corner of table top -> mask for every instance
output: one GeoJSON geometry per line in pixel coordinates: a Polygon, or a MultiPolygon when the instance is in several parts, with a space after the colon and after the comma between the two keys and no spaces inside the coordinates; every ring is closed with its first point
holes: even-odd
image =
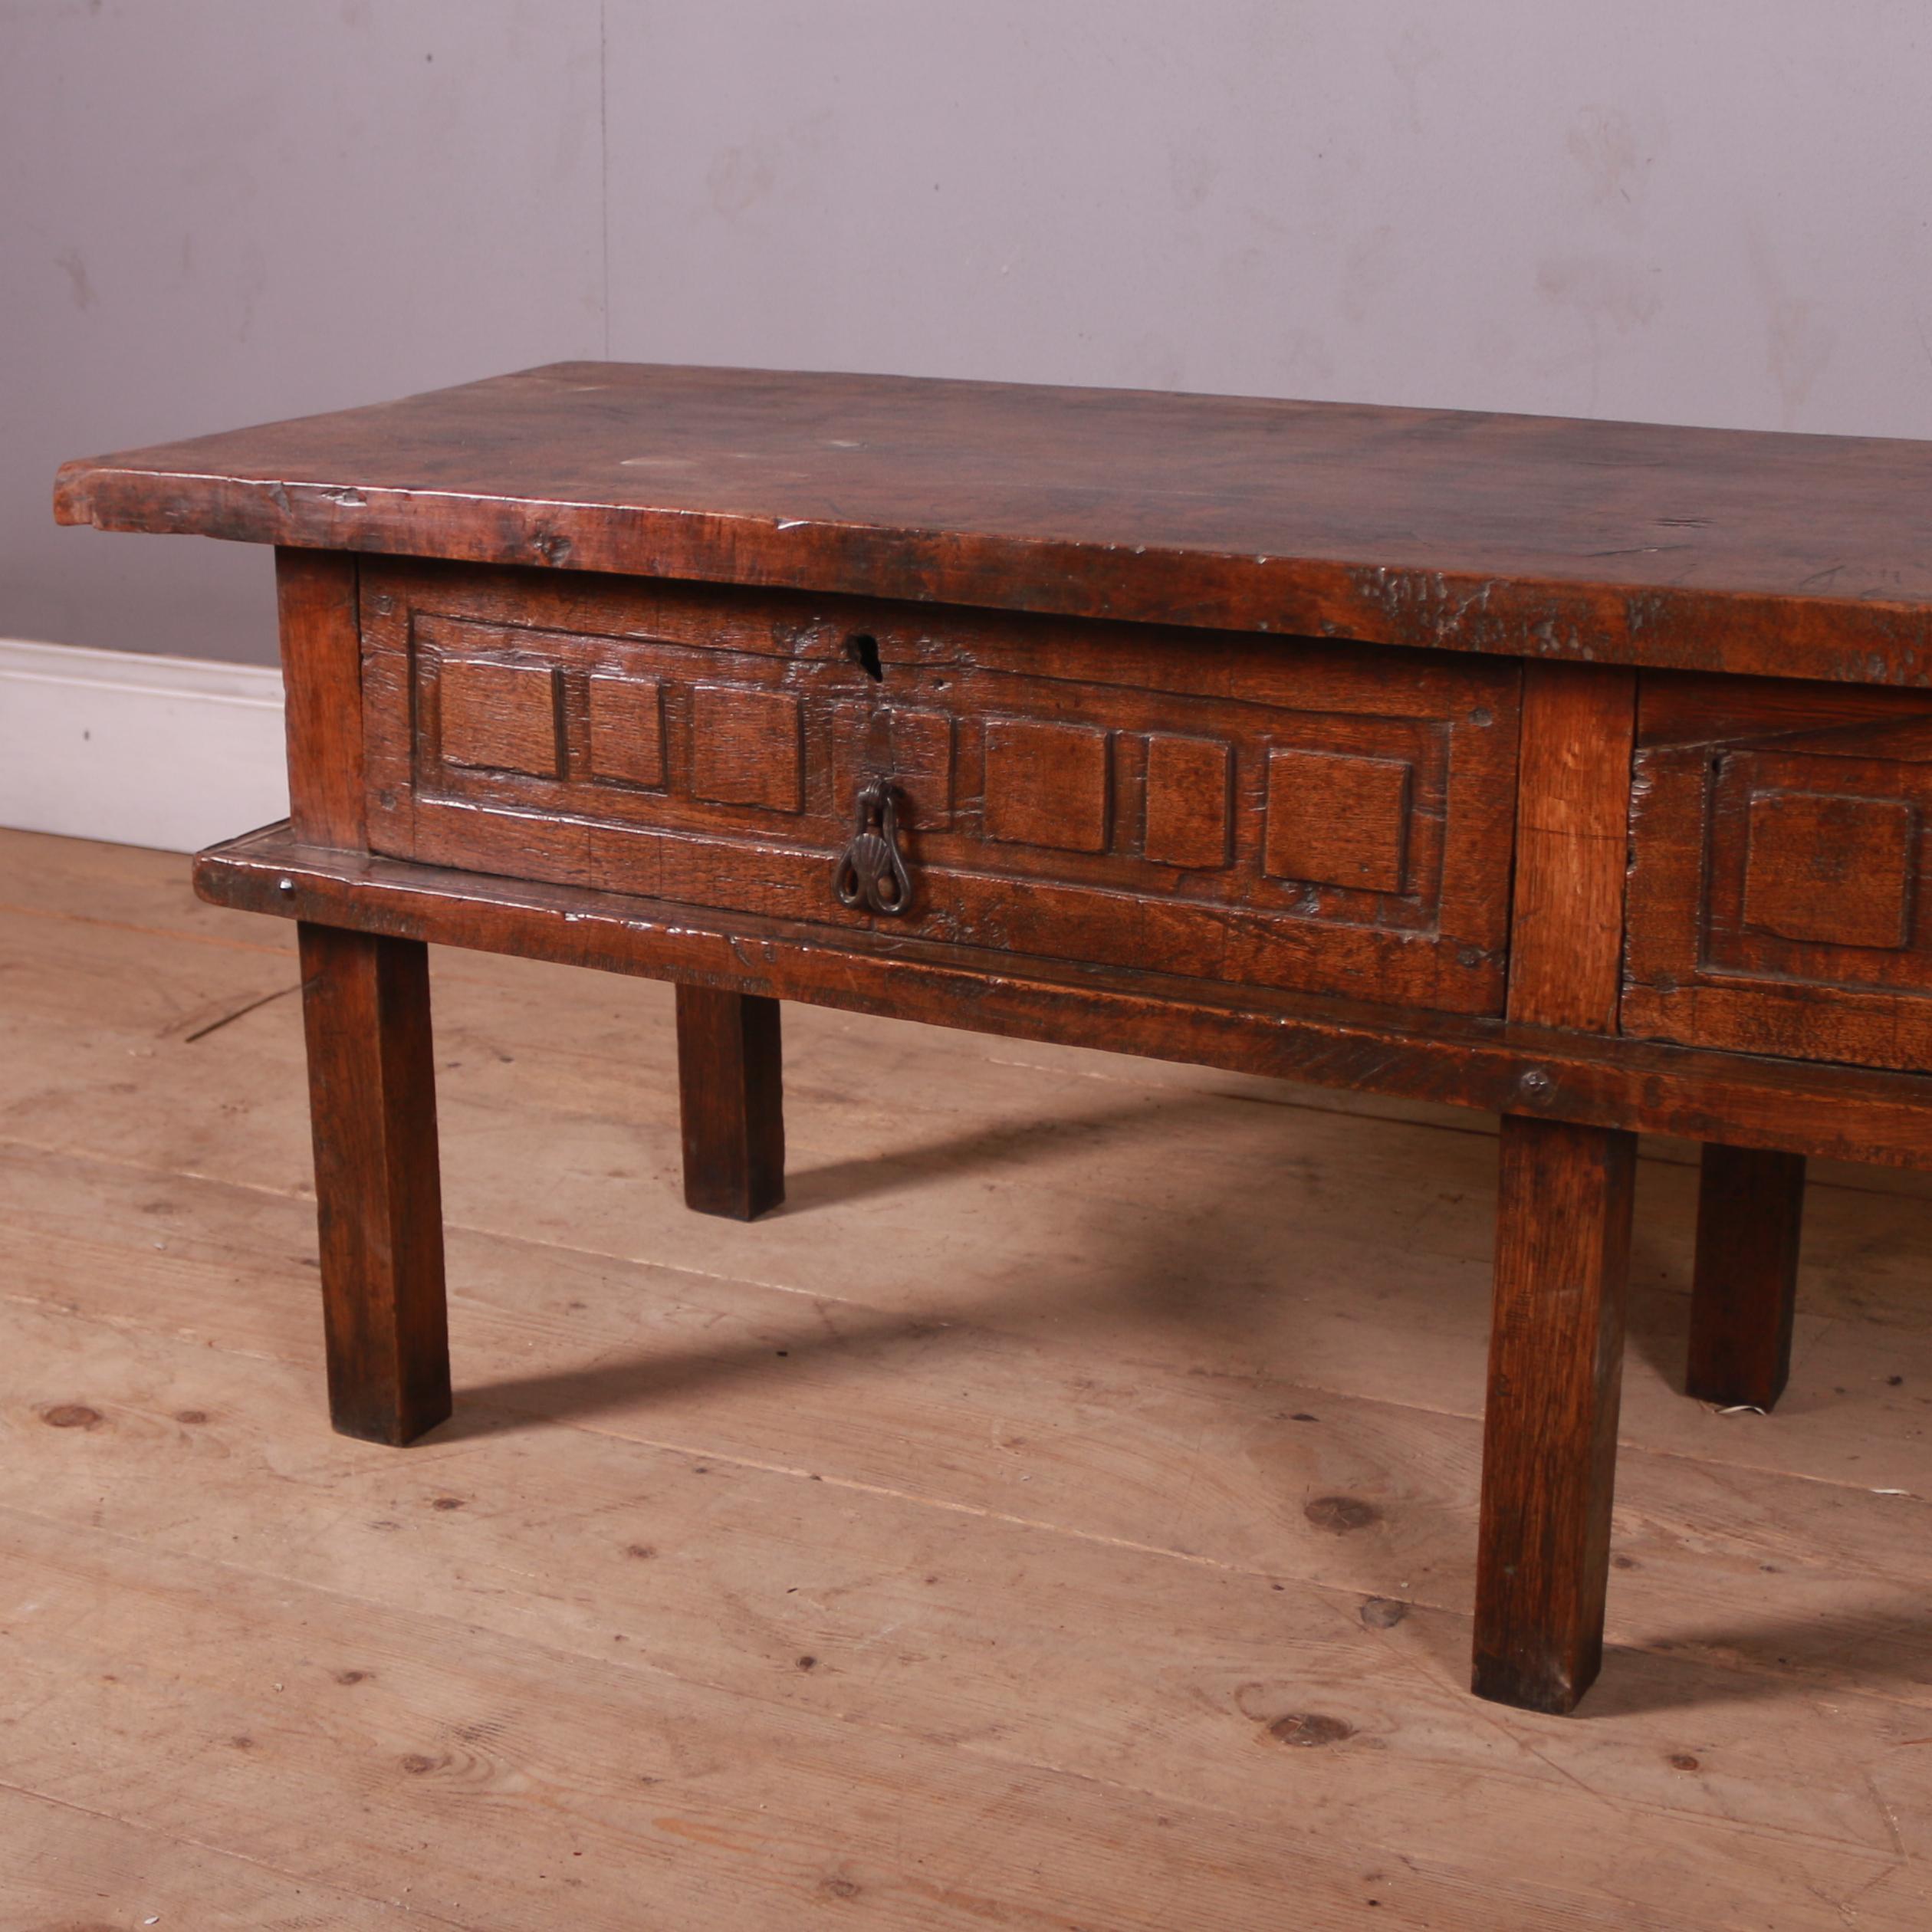
{"type": "Polygon", "coordinates": [[[107,458],[89,457],[70,459],[61,464],[55,476],[51,499],[55,523],[71,527],[96,524],[92,481],[112,460],[107,458]]]}

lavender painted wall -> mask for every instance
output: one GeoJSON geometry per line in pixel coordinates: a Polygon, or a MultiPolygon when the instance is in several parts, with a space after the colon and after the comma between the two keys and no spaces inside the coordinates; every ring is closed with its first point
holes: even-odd
{"type": "Polygon", "coordinates": [[[1474,1],[1451,10],[1420,0],[0,0],[0,634],[265,660],[272,655],[266,560],[226,546],[56,531],[45,504],[61,456],[372,399],[560,356],[589,354],[1132,384],[1932,437],[1932,18],[1908,0],[1474,1]]]}

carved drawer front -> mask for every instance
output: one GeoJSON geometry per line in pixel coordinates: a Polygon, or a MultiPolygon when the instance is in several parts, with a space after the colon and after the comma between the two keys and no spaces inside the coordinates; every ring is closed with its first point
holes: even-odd
{"type": "Polygon", "coordinates": [[[1926,909],[1928,814],[1932,814],[1932,697],[1914,692],[1773,681],[1717,680],[1658,673],[1646,680],[1639,710],[1622,1027],[1629,1034],[1776,1055],[1909,1069],[1932,1068],[1932,920],[1926,909]]]}
{"type": "Polygon", "coordinates": [[[909,938],[1485,1014],[1501,1008],[1520,678],[1513,664],[1303,640],[1108,625],[629,579],[372,562],[363,580],[371,843],[397,856],[909,938]],[[910,895],[894,917],[834,890],[868,780],[886,780],[910,895]]]}

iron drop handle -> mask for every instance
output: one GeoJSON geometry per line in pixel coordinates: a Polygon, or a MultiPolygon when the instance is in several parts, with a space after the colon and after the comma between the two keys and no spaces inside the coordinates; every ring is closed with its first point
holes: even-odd
{"type": "Polygon", "coordinates": [[[854,834],[838,863],[833,881],[836,899],[845,906],[885,915],[896,915],[905,911],[913,894],[911,876],[899,848],[896,809],[891,781],[880,776],[866,781],[858,793],[854,834]]]}

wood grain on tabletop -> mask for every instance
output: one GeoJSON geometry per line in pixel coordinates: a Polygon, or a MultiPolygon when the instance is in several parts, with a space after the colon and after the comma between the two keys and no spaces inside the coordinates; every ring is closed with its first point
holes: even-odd
{"type": "Polygon", "coordinates": [[[1932,484],[1932,443],[1324,403],[815,373],[577,362],[557,364],[397,401],[66,465],[54,499],[62,521],[278,543],[744,583],[1434,646],[1865,682],[1922,685],[1932,673],[1932,573],[1920,509],[1932,484]]]}

